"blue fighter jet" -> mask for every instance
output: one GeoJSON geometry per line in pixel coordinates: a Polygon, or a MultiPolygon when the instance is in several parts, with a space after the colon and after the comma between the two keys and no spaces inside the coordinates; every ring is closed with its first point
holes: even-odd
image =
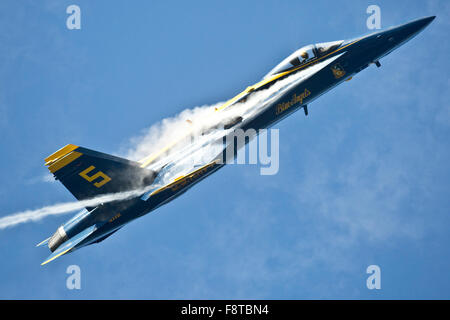
{"type": "Polygon", "coordinates": [[[37,245],[47,245],[52,253],[42,264],[43,265],[65,254],[87,245],[101,242],[129,222],[152,211],[179,196],[200,181],[225,165],[224,152],[228,147],[223,141],[237,130],[262,129],[268,128],[282,119],[300,109],[308,116],[308,104],[335,86],[352,77],[372,64],[380,67],[379,60],[415,36],[433,21],[435,17],[431,16],[354,39],[315,44],[303,47],[290,55],[274,68],[259,82],[251,86],[219,107],[215,107],[211,112],[223,121],[204,128],[199,136],[212,142],[221,149],[200,165],[186,165],[186,160],[199,149],[199,144],[178,140],[140,161],[132,161],[70,144],[57,151],[44,160],[50,172],[83,204],[84,209],[58,228],[52,236],[37,245]],[[265,92],[271,94],[252,106],[252,112],[242,107],[248,101],[265,92]],[[232,116],[219,117],[227,112],[232,116]]]}

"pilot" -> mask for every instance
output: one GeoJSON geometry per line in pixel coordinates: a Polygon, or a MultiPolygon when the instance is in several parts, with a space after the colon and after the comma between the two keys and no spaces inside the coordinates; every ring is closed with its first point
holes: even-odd
{"type": "Polygon", "coordinates": [[[304,51],[299,55],[301,56],[303,60],[307,60],[309,57],[308,53],[305,51],[304,51]]]}

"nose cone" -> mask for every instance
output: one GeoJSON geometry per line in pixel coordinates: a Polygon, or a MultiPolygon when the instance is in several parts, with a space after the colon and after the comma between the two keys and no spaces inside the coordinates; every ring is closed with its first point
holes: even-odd
{"type": "Polygon", "coordinates": [[[368,36],[360,38],[359,47],[364,51],[365,55],[373,61],[383,57],[402,45],[420,32],[430,24],[435,18],[435,16],[431,16],[415,20],[402,25],[390,28],[384,31],[377,32],[368,36]]]}
{"type": "Polygon", "coordinates": [[[423,30],[426,27],[435,19],[435,16],[429,16],[431,17],[427,17],[415,20],[405,24],[397,27],[393,29],[398,37],[399,39],[397,40],[406,40],[412,37],[423,30]]]}
{"type": "Polygon", "coordinates": [[[390,49],[388,52],[402,45],[409,40],[419,33],[431,23],[435,18],[435,16],[431,16],[429,17],[421,18],[396,27],[391,28],[383,32],[383,36],[385,43],[390,49]]]}
{"type": "Polygon", "coordinates": [[[429,17],[421,18],[399,26],[391,28],[383,32],[386,36],[386,39],[389,39],[389,41],[396,45],[402,44],[416,35],[420,32],[432,22],[435,18],[435,16],[431,16],[429,17]]]}
{"type": "Polygon", "coordinates": [[[425,25],[422,27],[425,27],[433,21],[436,17],[437,16],[431,16],[427,17],[417,20],[423,23],[425,25]]]}

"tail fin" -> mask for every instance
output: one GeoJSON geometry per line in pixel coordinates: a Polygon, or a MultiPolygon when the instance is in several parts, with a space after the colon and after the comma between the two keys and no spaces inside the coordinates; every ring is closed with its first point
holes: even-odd
{"type": "Polygon", "coordinates": [[[156,175],[154,171],[148,169],[142,168],[139,163],[114,156],[69,144],[54,153],[45,159],[46,164],[57,180],[60,180],[67,189],[79,200],[83,200],[104,194],[126,191],[141,188],[152,183],[156,175]]]}

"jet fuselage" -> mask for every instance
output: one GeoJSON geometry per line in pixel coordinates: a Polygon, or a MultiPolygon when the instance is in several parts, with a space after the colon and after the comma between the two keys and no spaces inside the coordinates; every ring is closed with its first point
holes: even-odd
{"type": "MultiPolygon", "coordinates": [[[[313,45],[308,46],[298,50],[273,69],[263,80],[252,86],[223,105],[216,111],[221,112],[251,98],[254,94],[268,89],[287,78],[304,73],[306,76],[280,92],[268,102],[255,114],[245,119],[241,118],[232,128],[231,132],[240,129],[244,131],[251,129],[256,131],[268,128],[289,115],[302,108],[307,115],[307,105],[329,90],[346,80],[350,80],[353,76],[373,63],[380,67],[379,59],[383,57],[410,39],[422,30],[435,18],[427,17],[365,36],[350,40],[313,45]]],[[[94,230],[84,239],[68,250],[72,251],[83,246],[101,241],[126,224],[135,219],[150,212],[181,195],[194,185],[225,165],[227,161],[223,161],[223,149],[212,162],[196,169],[166,185],[152,187],[158,177],[149,185],[149,190],[135,198],[102,204],[90,210],[84,210],[63,225],[61,243],[70,239],[89,227],[94,226],[94,230]]],[[[224,136],[219,139],[225,139],[230,130],[224,136]]]]}

